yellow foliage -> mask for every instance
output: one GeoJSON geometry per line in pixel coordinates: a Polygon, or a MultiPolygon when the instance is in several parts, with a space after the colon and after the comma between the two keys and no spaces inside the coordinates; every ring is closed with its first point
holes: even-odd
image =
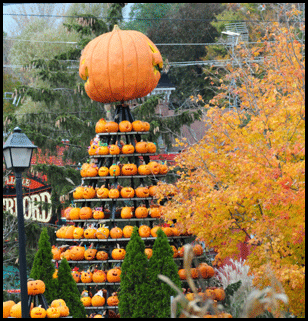
{"type": "MultiPolygon", "coordinates": [[[[279,25],[273,24],[273,28],[266,34],[262,48],[251,48],[250,55],[258,55],[264,57],[264,61],[257,66],[244,64],[242,69],[235,68],[226,76],[226,80],[234,79],[243,85],[236,87],[236,92],[241,102],[241,108],[235,110],[223,109],[216,107],[210,108],[207,114],[206,126],[210,127],[203,138],[196,144],[185,149],[176,159],[176,165],[180,178],[175,185],[178,192],[167,204],[164,211],[165,220],[176,219],[179,227],[195,235],[209,247],[218,251],[217,261],[238,252],[238,242],[243,242],[247,238],[252,250],[246,261],[255,277],[253,283],[261,289],[268,287],[267,268],[273,271],[275,277],[282,285],[289,299],[289,310],[298,317],[303,317],[305,313],[305,205],[304,201],[305,193],[305,72],[304,45],[297,40],[292,29],[279,29],[279,25]],[[268,38],[275,42],[266,42],[268,38]]],[[[170,193],[170,185],[160,183],[160,191],[161,197],[170,193]]],[[[211,103],[216,104],[227,96],[227,90],[214,97],[211,103]]],[[[247,57],[248,49],[244,48],[237,53],[243,58],[247,57]]]]}

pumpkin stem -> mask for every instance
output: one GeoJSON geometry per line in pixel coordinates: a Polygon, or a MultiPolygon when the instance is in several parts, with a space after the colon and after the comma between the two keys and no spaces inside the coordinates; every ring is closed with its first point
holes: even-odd
{"type": "Polygon", "coordinates": [[[117,24],[115,24],[112,31],[115,31],[120,30],[120,29],[117,24]]]}

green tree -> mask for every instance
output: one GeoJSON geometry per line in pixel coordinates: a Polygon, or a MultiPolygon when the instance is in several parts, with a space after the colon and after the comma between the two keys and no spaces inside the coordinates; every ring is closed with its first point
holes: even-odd
{"type": "Polygon", "coordinates": [[[166,276],[179,288],[181,288],[181,282],[178,273],[178,268],[173,258],[173,251],[170,246],[167,237],[163,231],[159,228],[153,247],[153,255],[149,260],[149,264],[147,274],[149,279],[148,294],[148,317],[163,318],[169,318],[171,313],[170,308],[170,297],[176,295],[176,292],[170,286],[163,282],[158,277],[159,274],[166,276]]]}
{"type": "Polygon", "coordinates": [[[51,250],[51,245],[49,242],[49,238],[46,226],[42,231],[40,236],[39,243],[39,248],[35,256],[31,271],[29,277],[37,280],[41,280],[45,283],[46,289],[44,295],[49,305],[54,299],[56,299],[58,295],[57,285],[57,279],[52,278],[55,271],[55,267],[52,261],[53,256],[51,250]]]}
{"type": "Polygon", "coordinates": [[[131,238],[126,247],[126,254],[123,262],[121,266],[121,279],[119,295],[119,312],[122,318],[138,318],[145,317],[149,306],[149,302],[146,296],[148,284],[147,279],[147,270],[148,262],[146,254],[144,253],[145,247],[144,242],[139,235],[137,226],[136,228],[135,226],[131,238]]]}
{"type": "Polygon", "coordinates": [[[68,307],[70,312],[70,316],[74,318],[86,318],[86,311],[80,299],[80,293],[74,280],[71,274],[71,270],[67,261],[64,257],[59,265],[58,272],[58,298],[63,299],[68,307]]]}

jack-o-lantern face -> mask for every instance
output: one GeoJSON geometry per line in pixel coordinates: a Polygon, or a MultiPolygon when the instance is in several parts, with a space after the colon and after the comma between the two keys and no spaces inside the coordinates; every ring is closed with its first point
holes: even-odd
{"type": "Polygon", "coordinates": [[[111,255],[114,260],[120,260],[124,259],[124,258],[126,254],[126,253],[125,249],[121,248],[115,248],[117,249],[113,249],[111,255]]]}
{"type": "Polygon", "coordinates": [[[121,218],[125,219],[129,219],[133,217],[133,215],[132,208],[130,207],[123,207],[121,211],[121,218]]]}
{"type": "Polygon", "coordinates": [[[134,189],[131,187],[125,187],[121,189],[121,197],[126,198],[130,198],[134,197],[135,193],[134,189]]]}
{"type": "Polygon", "coordinates": [[[144,130],[143,122],[139,120],[137,120],[132,123],[133,129],[134,131],[139,132],[143,132],[144,130]]]}
{"type": "Polygon", "coordinates": [[[93,215],[92,210],[90,207],[82,207],[80,210],[80,211],[79,215],[80,219],[88,219],[92,218],[93,215]]]}
{"type": "Polygon", "coordinates": [[[95,197],[96,195],[95,189],[93,187],[89,186],[84,188],[83,197],[85,199],[90,199],[95,197]]]}
{"type": "Polygon", "coordinates": [[[132,126],[131,122],[130,122],[126,120],[122,121],[119,124],[119,128],[120,132],[130,132],[132,130],[132,126]]]}
{"type": "Polygon", "coordinates": [[[105,127],[105,132],[118,132],[119,125],[117,125],[119,124],[113,121],[110,121],[106,123],[104,129],[105,127]]]}
{"type": "Polygon", "coordinates": [[[109,235],[110,232],[108,228],[103,226],[103,227],[98,228],[96,234],[96,238],[101,239],[107,239],[109,235]]]}
{"type": "Polygon", "coordinates": [[[98,198],[108,198],[109,196],[109,189],[104,187],[103,185],[102,187],[97,190],[96,193],[98,198]]]}
{"type": "Polygon", "coordinates": [[[99,155],[108,155],[109,153],[109,149],[107,145],[106,146],[102,145],[104,146],[98,146],[96,150],[96,154],[99,155]]]}
{"type": "Polygon", "coordinates": [[[91,283],[92,279],[92,273],[89,271],[82,271],[81,274],[81,282],[84,283],[91,283]]]}
{"type": "Polygon", "coordinates": [[[145,198],[149,197],[149,189],[146,187],[138,187],[137,189],[136,187],[135,193],[137,197],[141,198],[145,198]]]}
{"type": "Polygon", "coordinates": [[[98,251],[96,255],[96,259],[99,260],[107,260],[108,258],[108,253],[104,251],[98,251]]]}
{"type": "Polygon", "coordinates": [[[141,175],[150,175],[151,173],[151,171],[148,165],[144,164],[140,165],[139,165],[138,169],[138,173],[141,175]]]}
{"type": "Polygon", "coordinates": [[[93,274],[92,275],[92,281],[95,283],[101,283],[106,281],[106,273],[104,271],[100,270],[94,270],[93,274]]]}
{"type": "Polygon", "coordinates": [[[31,310],[30,314],[31,318],[45,318],[46,316],[46,311],[43,307],[42,309],[39,305],[39,307],[35,307],[31,310]]]}
{"type": "Polygon", "coordinates": [[[116,199],[114,198],[119,198],[120,194],[119,190],[115,188],[111,189],[109,191],[109,198],[116,199]]]}
{"type": "Polygon", "coordinates": [[[168,173],[168,165],[166,164],[159,164],[159,169],[160,167],[159,173],[163,175],[168,173]]]}
{"type": "Polygon", "coordinates": [[[120,280],[121,270],[119,268],[115,268],[110,270],[107,272],[107,281],[112,283],[115,282],[120,282],[120,280]]]}
{"type": "Polygon", "coordinates": [[[123,232],[121,228],[117,227],[113,227],[110,231],[110,237],[114,239],[118,238],[122,238],[123,234],[123,232]]]}
{"type": "Polygon", "coordinates": [[[76,271],[72,271],[71,274],[73,278],[76,283],[79,283],[81,278],[80,272],[76,271]]]}
{"type": "Polygon", "coordinates": [[[152,174],[157,175],[160,173],[160,166],[157,162],[153,161],[152,161],[147,164],[149,167],[152,174]]]}
{"type": "Polygon", "coordinates": [[[32,295],[43,294],[45,291],[45,283],[43,281],[39,280],[32,280],[27,282],[28,294],[28,295],[32,295]]]}
{"type": "Polygon", "coordinates": [[[80,59],[79,74],[82,79],[87,80],[85,87],[88,96],[93,100],[105,103],[120,101],[125,101],[143,97],[152,91],[157,85],[160,78],[160,73],[158,68],[162,68],[163,64],[161,54],[153,42],[146,36],[138,31],[130,30],[120,30],[116,25],[112,32],[106,33],[90,41],[84,49],[80,59]]]}
{"type": "Polygon", "coordinates": [[[125,154],[130,154],[134,153],[135,149],[133,145],[131,144],[127,144],[123,146],[122,149],[122,153],[125,154]]]}
{"type": "Polygon", "coordinates": [[[148,215],[148,209],[146,207],[140,206],[136,208],[135,213],[136,218],[146,218],[148,215]]]}
{"type": "Polygon", "coordinates": [[[110,155],[116,155],[120,154],[120,147],[118,145],[112,144],[109,146],[109,151],[110,155]]]}
{"type": "Polygon", "coordinates": [[[96,234],[96,232],[97,230],[93,228],[87,228],[84,232],[84,237],[88,239],[94,239],[96,234]]]}
{"type": "Polygon", "coordinates": [[[58,308],[51,308],[53,307],[49,308],[46,311],[47,317],[50,318],[59,318],[60,316],[60,312],[58,308]]]}
{"type": "Polygon", "coordinates": [[[99,210],[95,210],[94,212],[93,210],[93,218],[96,219],[103,219],[104,217],[104,212],[99,210]]]}
{"type": "Polygon", "coordinates": [[[83,237],[84,229],[80,227],[75,227],[73,234],[73,238],[75,239],[79,239],[83,237]]]}
{"type": "Polygon", "coordinates": [[[98,146],[97,144],[93,144],[89,147],[88,152],[90,156],[96,155],[96,150],[98,146]]]}
{"type": "Polygon", "coordinates": [[[137,142],[135,146],[135,149],[137,153],[147,153],[147,143],[145,142],[137,142]]]}
{"type": "Polygon", "coordinates": [[[85,247],[79,246],[74,246],[70,251],[70,260],[75,260],[73,261],[83,260],[84,258],[85,247]]]}
{"type": "Polygon", "coordinates": [[[83,186],[79,186],[77,187],[76,187],[73,193],[73,198],[76,199],[83,199],[84,186],[83,188],[83,186]]]}
{"type": "Polygon", "coordinates": [[[97,250],[95,249],[87,249],[84,254],[84,258],[87,260],[93,260],[95,257],[97,250]]]}
{"type": "Polygon", "coordinates": [[[127,164],[123,165],[121,170],[122,174],[122,175],[127,176],[132,176],[137,174],[137,166],[134,164],[127,164]]]}
{"type": "Polygon", "coordinates": [[[96,124],[95,128],[95,132],[97,133],[101,133],[105,132],[105,128],[106,120],[103,118],[101,118],[96,124]]]}
{"type": "Polygon", "coordinates": [[[109,174],[109,168],[103,166],[99,168],[98,175],[103,177],[104,176],[108,176],[109,174]]]}
{"type": "Polygon", "coordinates": [[[152,142],[148,142],[147,145],[147,152],[150,153],[156,153],[157,147],[156,149],[156,145],[152,142]]]}
{"type": "Polygon", "coordinates": [[[121,170],[119,166],[114,164],[110,166],[109,170],[110,176],[119,176],[121,172],[121,170]]]}

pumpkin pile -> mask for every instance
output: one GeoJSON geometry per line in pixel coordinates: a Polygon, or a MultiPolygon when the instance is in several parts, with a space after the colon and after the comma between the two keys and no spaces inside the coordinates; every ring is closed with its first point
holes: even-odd
{"type": "MultiPolygon", "coordinates": [[[[210,278],[214,276],[215,275],[215,271],[212,267],[207,264],[203,262],[196,267],[198,268],[192,268],[190,269],[191,277],[194,279],[196,279],[200,277],[204,279],[210,278]]],[[[185,269],[179,269],[178,273],[181,280],[186,280],[186,273],[185,269]]]]}
{"type": "Polygon", "coordinates": [[[150,124],[147,122],[139,120],[136,120],[132,122],[125,120],[121,121],[119,124],[113,121],[107,121],[103,118],[102,118],[96,123],[95,130],[96,134],[103,133],[127,132],[148,132],[150,129],[150,124]]]}
{"type": "Polygon", "coordinates": [[[107,271],[106,271],[95,269],[91,272],[90,269],[89,269],[85,271],[78,272],[78,268],[74,270],[74,274],[79,277],[77,277],[73,279],[77,282],[76,283],[82,282],[80,283],[105,283],[103,282],[115,283],[120,282],[121,268],[119,267],[115,267],[111,269],[107,271]]]}

